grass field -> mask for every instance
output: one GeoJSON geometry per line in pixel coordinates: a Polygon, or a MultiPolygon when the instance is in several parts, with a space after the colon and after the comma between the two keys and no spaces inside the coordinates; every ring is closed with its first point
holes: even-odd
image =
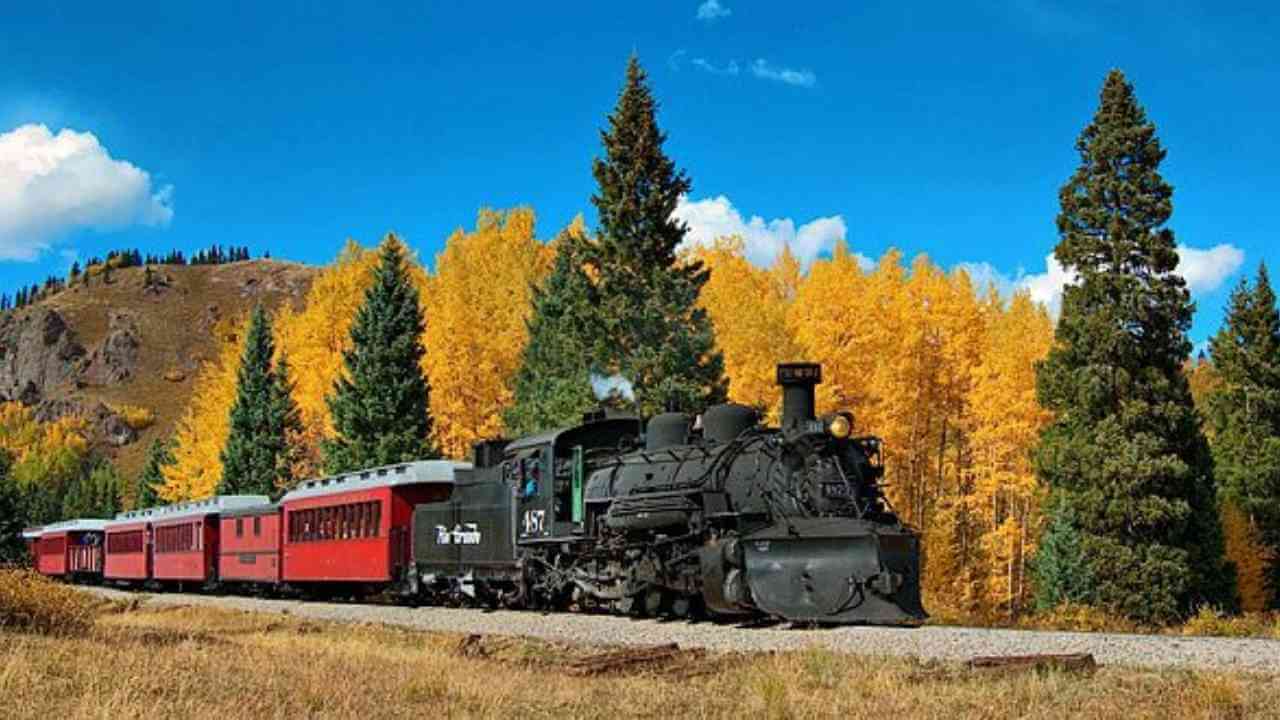
{"type": "MultiPolygon", "coordinates": [[[[1105,667],[1090,676],[1061,673],[988,674],[954,665],[844,656],[818,650],[766,655],[690,655],[670,666],[654,665],[598,675],[575,676],[573,665],[602,651],[534,641],[492,638],[472,643],[457,635],[424,633],[379,626],[327,624],[279,616],[190,607],[146,608],[85,598],[79,603],[60,593],[38,613],[0,606],[0,700],[4,718],[360,718],[506,717],[511,718],[665,718],[698,717],[937,719],[978,718],[1243,718],[1280,716],[1276,677],[1185,672],[1149,672],[1105,667]],[[44,618],[93,616],[92,622],[22,624],[22,612],[44,618]]],[[[13,601],[30,602],[30,592],[13,601]]]]}

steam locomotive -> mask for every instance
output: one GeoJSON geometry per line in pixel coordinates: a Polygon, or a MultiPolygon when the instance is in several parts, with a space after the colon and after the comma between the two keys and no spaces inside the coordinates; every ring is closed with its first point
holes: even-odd
{"type": "Polygon", "coordinates": [[[781,428],[762,427],[754,410],[734,403],[709,407],[698,420],[676,412],[651,417],[641,435],[638,420],[597,414],[575,427],[477,448],[475,466],[459,472],[450,497],[414,508],[413,563],[405,580],[405,592],[426,602],[476,602],[508,607],[601,609],[633,614],[684,617],[705,611],[722,616],[763,614],[791,621],[824,623],[919,624],[927,617],[920,601],[920,539],[889,508],[881,491],[881,442],[875,437],[850,437],[854,419],[848,412],[815,417],[814,386],[821,381],[821,366],[796,362],[776,368],[783,399],[781,428]]]}
{"type": "Polygon", "coordinates": [[[781,428],[763,427],[753,409],[730,403],[707,408],[699,418],[667,412],[647,421],[597,411],[575,426],[512,441],[488,441],[477,446],[474,463],[434,460],[405,463],[305,481],[274,503],[264,496],[224,496],[122,513],[112,520],[73,520],[25,531],[38,572],[68,580],[147,588],[319,596],[384,594],[412,603],[616,612],[652,616],[768,616],[796,622],[912,625],[926,619],[920,598],[920,540],[893,514],[880,490],[883,473],[880,442],[875,437],[851,437],[853,418],[848,412],[815,417],[814,386],[821,381],[821,366],[794,362],[776,368],[783,399],[781,428]]]}

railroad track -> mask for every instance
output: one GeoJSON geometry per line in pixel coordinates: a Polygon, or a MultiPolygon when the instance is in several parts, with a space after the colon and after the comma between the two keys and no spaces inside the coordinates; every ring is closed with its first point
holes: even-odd
{"type": "MultiPolygon", "coordinates": [[[[198,605],[287,614],[312,619],[346,622],[376,622],[424,630],[460,633],[482,637],[521,636],[589,646],[629,646],[654,654],[653,661],[662,664],[661,655],[694,651],[753,652],[801,649],[818,645],[842,653],[885,656],[914,656],[923,660],[968,661],[976,657],[1091,654],[1099,664],[1136,667],[1244,671],[1280,674],[1280,640],[1032,631],[952,627],[888,628],[847,626],[825,629],[794,628],[784,625],[743,628],[729,624],[631,619],[616,616],[442,608],[414,608],[390,605],[348,604],[175,593],[154,594],[127,592],[104,588],[86,588],[91,592],[115,599],[134,598],[151,605],[198,605]]],[[[606,653],[577,671],[589,673],[592,668],[635,660],[635,656],[620,655],[611,661],[606,653]]]]}

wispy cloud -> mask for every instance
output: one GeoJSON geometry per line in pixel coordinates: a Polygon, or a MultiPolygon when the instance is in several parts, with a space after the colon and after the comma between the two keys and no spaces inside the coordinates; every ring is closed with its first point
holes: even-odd
{"type": "Polygon", "coordinates": [[[790,85],[802,87],[813,87],[816,83],[816,76],[812,71],[805,69],[796,69],[785,67],[774,66],[764,59],[760,58],[754,61],[751,66],[752,73],[758,78],[781,82],[790,85]]]}
{"type": "Polygon", "coordinates": [[[696,19],[703,21],[710,22],[732,15],[732,11],[727,7],[722,5],[716,0],[706,0],[697,7],[696,19]]]}
{"type": "Polygon", "coordinates": [[[738,63],[732,59],[724,67],[718,67],[705,59],[699,57],[692,60],[691,64],[704,71],[716,75],[735,76],[739,74],[740,70],[738,63]]]}
{"type": "Polygon", "coordinates": [[[669,56],[667,62],[668,66],[674,71],[679,71],[681,62],[688,53],[685,49],[678,49],[669,56]]]}
{"type": "Polygon", "coordinates": [[[150,175],[133,164],[113,158],[92,133],[64,129],[55,134],[45,125],[28,124],[0,134],[0,260],[34,260],[63,234],[80,228],[111,229],[134,225],[167,226],[173,215],[171,186],[153,187],[150,175]]]}
{"type": "MultiPolygon", "coordinates": [[[[978,287],[993,285],[1006,297],[1016,290],[1026,290],[1034,300],[1046,306],[1056,318],[1060,310],[1064,287],[1076,281],[1076,276],[1061,265],[1051,253],[1046,256],[1044,272],[1026,273],[1021,270],[1011,276],[1000,271],[987,262],[960,263],[956,268],[965,270],[978,287]]],[[[1244,262],[1244,252],[1231,244],[1220,244],[1208,249],[1201,249],[1183,245],[1178,246],[1179,264],[1176,272],[1186,280],[1187,287],[1193,296],[1211,292],[1221,287],[1225,281],[1237,272],[1244,262]]]]}
{"type": "MultiPolygon", "coordinates": [[[[684,222],[689,228],[685,243],[695,245],[710,245],[720,238],[736,236],[743,240],[744,253],[748,260],[760,266],[769,266],[784,247],[788,247],[800,262],[806,266],[819,256],[830,253],[838,241],[844,240],[847,234],[846,224],[841,214],[817,218],[798,226],[792,218],[778,218],[767,220],[757,215],[745,218],[725,195],[715,197],[692,201],[687,197],[680,198],[673,217],[684,222]]],[[[872,260],[857,254],[858,262],[865,267],[872,267],[872,260]]]]}

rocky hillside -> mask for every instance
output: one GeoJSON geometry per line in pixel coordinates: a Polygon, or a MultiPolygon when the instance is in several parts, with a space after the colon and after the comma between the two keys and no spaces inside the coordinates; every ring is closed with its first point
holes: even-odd
{"type": "Polygon", "coordinates": [[[274,309],[284,302],[300,308],[317,268],[267,259],[219,265],[158,267],[148,287],[143,267],[113,271],[109,284],[94,276],[89,286],[78,285],[20,310],[0,314],[0,401],[16,400],[35,408],[38,416],[46,421],[75,413],[89,420],[94,444],[111,457],[127,477],[139,470],[152,439],[168,436],[187,404],[201,363],[216,356],[216,341],[211,331],[222,318],[240,318],[259,300],[274,309]],[[154,423],[139,430],[130,425],[125,406],[142,407],[154,414],[154,423]]]}

